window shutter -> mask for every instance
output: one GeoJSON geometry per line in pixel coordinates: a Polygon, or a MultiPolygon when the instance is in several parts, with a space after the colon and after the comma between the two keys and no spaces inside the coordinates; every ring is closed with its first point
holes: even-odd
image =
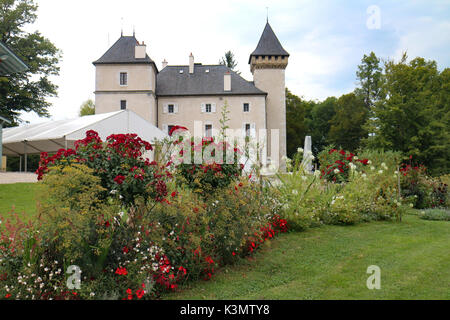
{"type": "Polygon", "coordinates": [[[204,103],[202,103],[201,106],[201,112],[204,113],[206,112],[206,107],[204,103]]]}
{"type": "Polygon", "coordinates": [[[178,104],[175,104],[174,107],[174,113],[178,113],[179,107],[178,109],[178,104]]]}
{"type": "Polygon", "coordinates": [[[214,103],[212,104],[211,105],[211,112],[214,113],[216,112],[216,104],[214,103]]]}
{"type": "Polygon", "coordinates": [[[167,124],[163,124],[163,132],[167,133],[168,135],[168,125],[167,124]]]}
{"type": "Polygon", "coordinates": [[[168,105],[166,104],[164,104],[163,109],[163,113],[168,113],[168,105]]]}

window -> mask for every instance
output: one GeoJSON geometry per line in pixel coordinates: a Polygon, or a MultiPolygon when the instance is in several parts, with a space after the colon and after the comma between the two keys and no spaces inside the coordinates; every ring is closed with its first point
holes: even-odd
{"type": "Polygon", "coordinates": [[[173,125],[168,125],[167,128],[167,134],[169,134],[173,128],[175,126],[173,125]]]}
{"type": "Polygon", "coordinates": [[[121,72],[120,75],[120,85],[123,86],[127,86],[127,79],[128,81],[127,73],[125,72],[121,72]]]}
{"type": "Polygon", "coordinates": [[[174,113],[174,105],[173,104],[169,104],[168,107],[168,113],[174,113]]]}
{"type": "Polygon", "coordinates": [[[125,100],[121,100],[120,103],[120,109],[122,110],[126,110],[127,105],[127,101],[125,100]]]}
{"type": "Polygon", "coordinates": [[[212,124],[206,124],[205,127],[205,137],[212,137],[212,124]]]}
{"type": "Polygon", "coordinates": [[[243,106],[243,112],[249,112],[249,103],[244,103],[243,106]]]}
{"type": "Polygon", "coordinates": [[[246,123],[245,126],[245,135],[246,137],[250,137],[251,133],[250,131],[251,129],[251,125],[248,123],[246,123]]]}
{"type": "Polygon", "coordinates": [[[211,113],[212,111],[212,109],[211,104],[206,104],[205,107],[205,112],[207,113],[211,113]]]}

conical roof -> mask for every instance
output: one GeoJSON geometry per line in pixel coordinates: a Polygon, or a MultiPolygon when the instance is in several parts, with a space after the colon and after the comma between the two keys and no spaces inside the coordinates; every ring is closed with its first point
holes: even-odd
{"type": "Polygon", "coordinates": [[[276,36],[269,23],[267,22],[261,37],[256,48],[250,56],[249,60],[249,64],[252,56],[263,56],[261,55],[270,56],[289,56],[289,54],[282,46],[280,42],[276,36]]]}

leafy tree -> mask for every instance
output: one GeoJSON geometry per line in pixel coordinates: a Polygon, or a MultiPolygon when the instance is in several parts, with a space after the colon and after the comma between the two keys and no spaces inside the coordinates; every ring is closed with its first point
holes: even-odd
{"type": "Polygon", "coordinates": [[[367,120],[368,112],[365,106],[363,99],[353,93],[349,93],[341,96],[337,101],[335,111],[336,113],[330,122],[331,125],[328,138],[330,142],[349,151],[355,151],[359,146],[361,139],[367,136],[367,133],[363,126],[367,120]]]}
{"type": "Polygon", "coordinates": [[[287,146],[287,156],[292,157],[297,151],[297,147],[303,147],[304,143],[305,136],[307,135],[307,127],[305,121],[305,117],[307,106],[307,102],[304,101],[299,97],[293,94],[286,87],[286,124],[287,146]]]}
{"type": "Polygon", "coordinates": [[[224,58],[223,56],[219,62],[219,64],[224,65],[228,67],[232,70],[238,74],[240,74],[240,72],[236,69],[237,67],[237,63],[235,59],[234,55],[230,50],[226,52],[225,51],[224,58]]]}
{"type": "Polygon", "coordinates": [[[46,99],[57,95],[57,86],[50,81],[50,76],[59,74],[58,62],[60,57],[60,51],[46,38],[37,31],[29,33],[24,30],[26,26],[35,22],[37,7],[33,0],[0,0],[0,40],[16,53],[29,67],[27,71],[5,77],[0,77],[0,115],[13,121],[11,125],[16,125],[20,121],[19,116],[22,111],[28,112],[32,111],[41,116],[49,117],[48,109],[50,104],[46,99]]]}
{"type": "Polygon", "coordinates": [[[365,53],[363,57],[356,73],[358,81],[359,81],[360,87],[355,89],[355,94],[361,96],[367,109],[371,110],[375,102],[379,100],[382,94],[382,83],[383,79],[382,74],[382,67],[380,64],[381,60],[377,58],[374,52],[371,52],[369,56],[365,55],[365,53]]]}
{"type": "Polygon", "coordinates": [[[79,114],[82,118],[82,116],[93,115],[95,114],[95,106],[93,101],[91,100],[93,99],[89,99],[86,101],[81,105],[79,114]]]}
{"type": "Polygon", "coordinates": [[[307,118],[306,122],[312,141],[312,150],[315,155],[319,154],[326,146],[330,144],[329,137],[329,133],[331,125],[330,121],[336,115],[336,110],[337,98],[333,97],[329,97],[322,102],[314,104],[311,106],[309,114],[307,114],[307,118]]]}
{"type": "Polygon", "coordinates": [[[450,145],[448,129],[450,125],[449,114],[450,72],[448,68],[439,74],[435,61],[427,61],[423,58],[418,57],[407,63],[407,57],[405,53],[401,60],[397,63],[392,60],[385,62],[385,82],[383,86],[385,97],[375,104],[374,112],[376,133],[366,141],[369,146],[400,151],[407,157],[411,156],[417,161],[426,165],[432,173],[446,173],[449,169],[449,151],[450,145]]]}

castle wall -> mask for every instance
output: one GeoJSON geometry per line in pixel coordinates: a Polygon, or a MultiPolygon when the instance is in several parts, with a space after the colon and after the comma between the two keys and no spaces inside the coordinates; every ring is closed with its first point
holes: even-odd
{"type": "Polygon", "coordinates": [[[179,97],[158,97],[158,112],[159,118],[158,125],[160,129],[164,131],[166,125],[179,125],[187,127],[192,134],[194,134],[194,121],[202,121],[203,126],[208,123],[213,125],[213,129],[220,130],[221,126],[219,122],[223,105],[227,100],[230,121],[226,124],[232,129],[243,129],[243,123],[254,123],[256,132],[260,129],[266,128],[265,109],[265,95],[258,96],[205,96],[193,97],[189,96],[179,97]],[[202,104],[215,104],[216,108],[216,113],[202,113],[202,104]],[[164,106],[168,104],[177,104],[178,108],[178,113],[170,114],[164,112],[164,106]],[[243,103],[250,103],[250,108],[249,112],[243,112],[243,103]]]}

